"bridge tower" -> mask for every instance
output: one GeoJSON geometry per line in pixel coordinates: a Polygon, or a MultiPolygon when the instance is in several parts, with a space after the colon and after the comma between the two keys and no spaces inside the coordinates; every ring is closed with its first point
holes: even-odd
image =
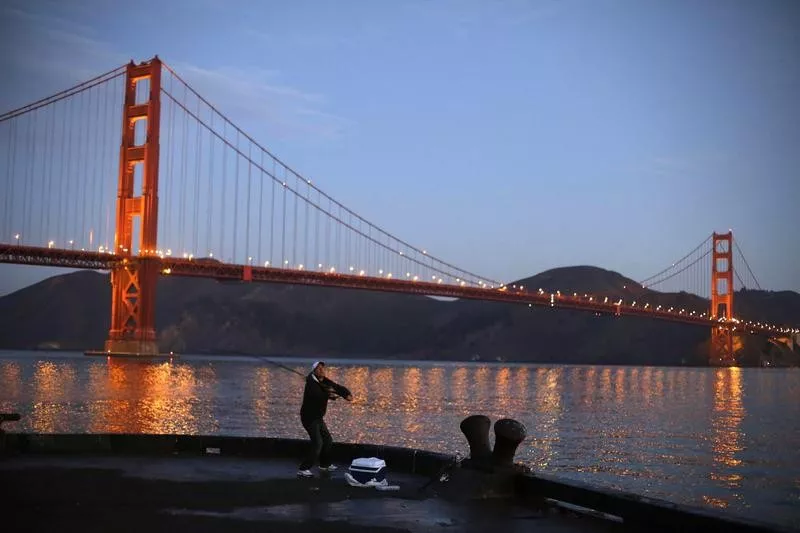
{"type": "MultiPolygon", "coordinates": [[[[711,288],[711,316],[722,318],[728,323],[733,317],[733,298],[734,294],[732,253],[733,241],[732,231],[723,234],[713,233],[711,288]]],[[[711,338],[709,360],[711,365],[730,366],[735,364],[733,336],[732,328],[723,326],[713,326],[711,334],[711,338]]]]}
{"type": "Polygon", "coordinates": [[[155,330],[155,296],[159,265],[157,251],[158,187],[161,73],[161,62],[156,55],[152,60],[138,64],[128,63],[126,72],[115,230],[114,253],[123,258],[113,268],[111,274],[112,297],[110,336],[105,344],[105,352],[150,355],[158,354],[155,330]],[[141,103],[136,100],[138,84],[147,82],[147,100],[141,103]],[[138,229],[138,257],[134,257],[134,231],[138,229]]]}

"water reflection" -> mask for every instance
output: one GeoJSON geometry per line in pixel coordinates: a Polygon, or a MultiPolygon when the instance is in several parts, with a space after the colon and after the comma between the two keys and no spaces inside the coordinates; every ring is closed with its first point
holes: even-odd
{"type": "Polygon", "coordinates": [[[31,416],[31,425],[34,431],[46,433],[70,431],[69,422],[71,415],[70,404],[76,380],[76,373],[74,367],[49,361],[38,361],[34,368],[33,381],[34,399],[31,416]]]}
{"type": "Polygon", "coordinates": [[[272,377],[271,375],[272,369],[266,367],[256,368],[252,374],[251,393],[253,401],[253,415],[254,413],[257,429],[259,434],[266,434],[269,428],[270,410],[270,390],[272,377]]]}
{"type": "Polygon", "coordinates": [[[217,422],[201,398],[201,394],[209,392],[207,386],[201,385],[215,382],[213,369],[203,368],[197,369],[187,365],[176,365],[169,362],[152,363],[129,360],[108,359],[105,363],[95,363],[89,369],[89,389],[93,391],[97,401],[92,402],[89,411],[89,428],[91,432],[114,432],[168,434],[196,434],[200,429],[202,419],[206,428],[215,426],[217,422]]]}
{"type": "Polygon", "coordinates": [[[626,368],[617,368],[615,371],[615,396],[614,400],[616,404],[620,404],[624,403],[626,398],[625,382],[625,378],[626,368]]]}
{"type": "Polygon", "coordinates": [[[452,371],[451,376],[452,386],[451,388],[452,392],[450,396],[452,404],[456,409],[457,413],[462,419],[468,415],[470,399],[468,393],[468,370],[466,366],[461,366],[452,371]]]}
{"type": "Polygon", "coordinates": [[[611,369],[607,367],[602,370],[600,379],[601,395],[601,400],[604,402],[608,401],[611,397],[611,369]]]}
{"type": "MultiPolygon", "coordinates": [[[[15,361],[0,361],[0,381],[4,390],[3,395],[9,398],[14,398],[20,396],[23,384],[22,375],[22,368],[20,364],[15,361]]],[[[7,411],[13,411],[11,403],[3,398],[0,398],[0,409],[7,411]]]]}
{"type": "Polygon", "coordinates": [[[536,372],[534,392],[534,428],[531,438],[533,447],[532,451],[535,463],[540,468],[546,468],[557,456],[556,449],[560,436],[560,429],[559,424],[562,413],[562,384],[561,379],[563,372],[563,368],[538,368],[536,372]]]}
{"type": "MultiPolygon", "coordinates": [[[[567,477],[687,503],[724,507],[746,513],[769,509],[764,519],[797,508],[800,420],[796,399],[800,391],[800,372],[748,369],[659,368],[409,363],[401,364],[331,363],[331,377],[354,391],[356,402],[332,401],[326,418],[336,441],[412,446],[451,453],[468,449],[457,425],[466,415],[484,413],[494,421],[501,417],[515,418],[527,426],[529,438],[520,446],[517,457],[536,468],[567,477]]],[[[307,438],[298,418],[304,383],[301,377],[261,361],[212,358],[151,363],[78,357],[34,357],[0,358],[0,407],[22,413],[22,420],[12,430],[48,432],[186,433],[307,438]]],[[[309,365],[289,363],[305,374],[309,365]]]]}
{"type": "MultiPolygon", "coordinates": [[[[742,400],[742,381],[741,368],[716,369],[714,385],[714,393],[711,424],[712,428],[711,441],[713,453],[713,468],[710,473],[709,478],[729,489],[737,489],[741,487],[742,475],[737,469],[743,462],[737,455],[743,451],[741,426],[745,411],[742,400]]],[[[709,505],[724,508],[730,504],[729,498],[722,498],[708,495],[705,500],[709,505]]],[[[731,491],[729,497],[736,497],[736,491],[731,491]]]]}
{"type": "Polygon", "coordinates": [[[497,408],[503,413],[507,412],[510,404],[509,383],[511,371],[509,368],[505,367],[496,370],[495,379],[495,392],[497,400],[497,408]]]}

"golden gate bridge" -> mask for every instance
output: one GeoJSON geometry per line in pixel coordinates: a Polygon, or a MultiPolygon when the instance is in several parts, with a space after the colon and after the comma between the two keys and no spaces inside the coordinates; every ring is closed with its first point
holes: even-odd
{"type": "Polygon", "coordinates": [[[110,270],[112,287],[111,326],[104,352],[150,355],[158,353],[154,313],[157,276],[167,275],[328,286],[505,302],[617,315],[633,315],[709,327],[711,364],[735,365],[734,335],[750,333],[794,343],[800,329],[747,319],[734,314],[735,290],[761,288],[732,232],[711,234],[679,260],[629,290],[630,298],[562,292],[556,287],[531,287],[494,280],[463,269],[411,244],[351,210],[275,156],[198,93],[169,66],[156,57],[146,62],[126,64],[71,88],[0,115],[0,182],[3,210],[0,220],[0,263],[110,270]],[[702,308],[677,308],[659,304],[659,289],[685,291],[709,300],[702,308]]]}

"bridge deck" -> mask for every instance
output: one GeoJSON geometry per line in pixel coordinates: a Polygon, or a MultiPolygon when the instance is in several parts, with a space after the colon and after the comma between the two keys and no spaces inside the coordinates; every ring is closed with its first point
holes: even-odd
{"type": "Polygon", "coordinates": [[[297,284],[459,298],[568,309],[618,316],[635,316],[706,327],[721,327],[768,335],[798,333],[794,328],[749,322],[721,322],[693,312],[675,309],[662,309],[658,306],[649,307],[644,301],[625,303],[596,299],[588,295],[555,294],[505,287],[504,289],[400,279],[319,271],[250,266],[211,261],[152,256],[146,258],[135,256],[129,258],[101,252],[0,244],[0,263],[46,266],[57,266],[82,269],[109,270],[121,264],[146,260],[158,262],[161,275],[210,278],[221,280],[297,284]]]}

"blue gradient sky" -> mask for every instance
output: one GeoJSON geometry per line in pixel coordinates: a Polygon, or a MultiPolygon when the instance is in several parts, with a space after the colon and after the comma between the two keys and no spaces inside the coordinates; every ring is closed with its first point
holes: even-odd
{"type": "MultiPolygon", "coordinates": [[[[366,218],[446,260],[496,279],[513,280],[556,266],[592,264],[641,280],[684,255],[713,231],[732,230],[765,289],[800,289],[800,1],[652,1],[646,0],[540,1],[250,2],[226,0],[142,1],[112,7],[104,0],[76,2],[10,0],[0,6],[0,110],[19,106],[133,59],[142,60],[158,54],[237,123],[301,173],[366,218]]],[[[59,271],[1,266],[0,295],[59,271]]]]}

